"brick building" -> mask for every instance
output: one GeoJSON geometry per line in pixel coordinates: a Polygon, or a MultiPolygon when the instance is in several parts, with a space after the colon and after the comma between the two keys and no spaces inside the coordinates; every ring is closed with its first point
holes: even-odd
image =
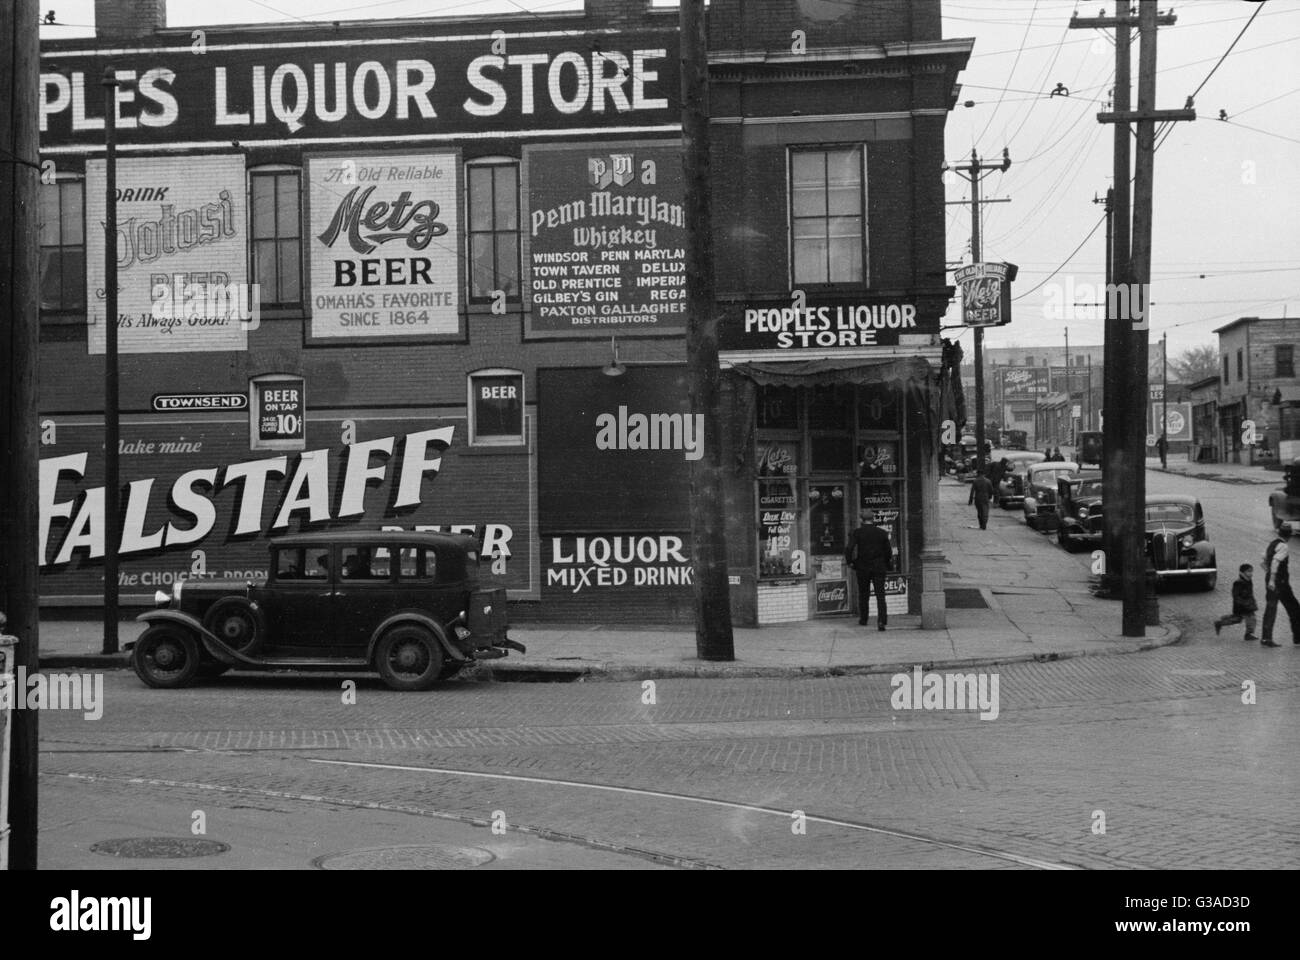
{"type": "MultiPolygon", "coordinates": [[[[126,602],[143,602],[157,587],[190,577],[240,578],[265,571],[268,535],[340,525],[461,528],[481,537],[485,579],[506,588],[519,618],[679,621],[692,617],[687,489],[707,424],[689,412],[686,391],[678,15],[640,0],[590,0],[581,13],[167,29],[164,0],[96,0],[97,38],[42,43],[42,159],[54,162],[42,192],[42,601],[53,604],[95,603],[102,594],[105,259],[104,67],[116,68],[119,369],[124,503],[121,588],[126,602]]],[[[943,267],[943,129],[972,40],[942,40],[938,1],[845,5],[796,0],[714,0],[709,15],[714,210],[724,396],[733,605],[738,623],[758,623],[846,613],[854,601],[839,554],[859,503],[880,508],[900,549],[890,603],[942,623],[935,439],[941,399],[939,319],[951,294],[943,267]]]]}

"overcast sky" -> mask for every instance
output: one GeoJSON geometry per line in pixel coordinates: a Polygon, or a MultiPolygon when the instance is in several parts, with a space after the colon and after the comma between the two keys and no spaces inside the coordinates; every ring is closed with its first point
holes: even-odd
{"type": "MultiPolygon", "coordinates": [[[[1196,99],[1197,121],[1175,124],[1156,154],[1151,338],[1168,333],[1171,357],[1189,347],[1214,342],[1213,329],[1242,316],[1300,316],[1300,0],[1193,0],[1172,6],[1179,23],[1159,29],[1157,106],[1177,109],[1209,77],[1196,99]],[[1258,14],[1222,64],[1215,65],[1258,9],[1258,14]]],[[[983,179],[983,196],[1012,199],[983,207],[983,259],[1018,263],[1014,322],[985,336],[989,347],[1062,344],[1065,321],[1045,318],[1046,298],[1086,301],[1078,286],[1104,281],[1102,205],[1090,202],[1110,185],[1113,128],[1096,122],[1112,87],[1114,51],[1109,32],[1066,29],[1072,10],[1089,17],[1115,5],[1067,0],[955,0],[943,3],[945,36],[976,39],[960,100],[947,125],[948,160],[965,162],[973,147],[992,162],[1008,147],[1013,165],[983,179]],[[1070,96],[1046,95],[1060,82],[1070,96]]],[[[168,25],[508,13],[580,9],[582,0],[353,0],[168,0],[168,25]]],[[[63,26],[42,28],[42,37],[88,36],[93,32],[93,0],[44,0],[63,26]]],[[[948,206],[947,251],[950,262],[969,258],[970,206],[948,206]]],[[[1068,323],[1072,345],[1101,343],[1103,323],[1078,306],[1068,323]]],[[[969,199],[969,184],[952,177],[948,200],[969,199]]],[[[1137,42],[1132,62],[1136,105],[1137,42]]]]}

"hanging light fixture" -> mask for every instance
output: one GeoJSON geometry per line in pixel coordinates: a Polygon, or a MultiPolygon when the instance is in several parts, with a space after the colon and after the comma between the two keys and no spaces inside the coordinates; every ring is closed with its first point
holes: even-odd
{"type": "Polygon", "coordinates": [[[615,336],[611,338],[612,362],[606,365],[602,369],[602,373],[608,376],[615,377],[623,375],[626,371],[626,366],[620,362],[615,336]]]}

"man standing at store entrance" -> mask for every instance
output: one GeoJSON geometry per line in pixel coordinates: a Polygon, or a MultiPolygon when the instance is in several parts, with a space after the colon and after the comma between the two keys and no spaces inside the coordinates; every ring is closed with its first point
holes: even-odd
{"type": "Polygon", "coordinates": [[[870,596],[873,591],[876,599],[878,630],[885,631],[887,621],[885,587],[885,580],[892,558],[892,549],[887,531],[876,525],[874,511],[864,510],[860,515],[861,525],[854,531],[846,551],[846,561],[856,572],[860,615],[859,624],[867,625],[870,596]]]}

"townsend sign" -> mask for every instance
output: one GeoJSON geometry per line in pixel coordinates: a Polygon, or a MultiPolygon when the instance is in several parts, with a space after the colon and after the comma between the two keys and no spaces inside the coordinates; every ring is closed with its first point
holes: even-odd
{"type": "Polygon", "coordinates": [[[403,35],[376,43],[376,32],[340,27],[314,43],[220,42],[217,28],[192,41],[189,30],[160,44],[95,52],[83,41],[44,44],[38,110],[43,152],[102,146],[104,125],[101,79],[110,61],[121,85],[115,98],[116,124],[120,144],[195,144],[323,143],[387,136],[395,140],[443,140],[455,133],[674,124],[679,82],[676,31],[620,32],[595,44],[555,31],[459,33],[453,37],[403,35]]]}

